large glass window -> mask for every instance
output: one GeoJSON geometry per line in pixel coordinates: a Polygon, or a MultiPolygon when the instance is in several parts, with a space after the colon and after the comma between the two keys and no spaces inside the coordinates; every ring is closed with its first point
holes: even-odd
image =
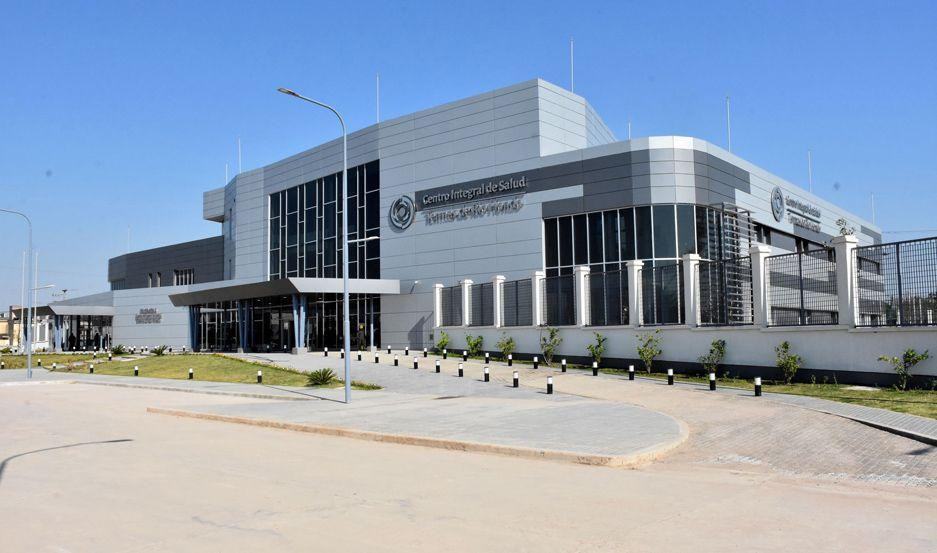
{"type": "Polygon", "coordinates": [[[644,206],[635,208],[635,224],[636,232],[637,254],[637,259],[650,259],[654,257],[653,241],[652,237],[651,210],[650,206],[644,206]]]}
{"type": "Polygon", "coordinates": [[[654,254],[654,258],[672,258],[676,257],[676,234],[674,210],[674,205],[655,205],[653,208],[654,254]]]}
{"type": "MultiPolygon", "coordinates": [[[[341,277],[341,216],[344,209],[348,209],[349,240],[380,235],[379,174],[379,162],[373,162],[349,169],[348,176],[349,191],[347,204],[341,200],[341,173],[329,175],[270,195],[269,244],[269,273],[271,279],[290,277],[341,277]]],[[[380,256],[379,239],[349,246],[354,249],[350,256],[349,276],[353,278],[380,278],[380,256]]]]}
{"type": "Polygon", "coordinates": [[[561,217],[559,220],[559,242],[560,266],[569,266],[573,264],[573,249],[572,226],[572,221],[570,217],[561,217]]]}

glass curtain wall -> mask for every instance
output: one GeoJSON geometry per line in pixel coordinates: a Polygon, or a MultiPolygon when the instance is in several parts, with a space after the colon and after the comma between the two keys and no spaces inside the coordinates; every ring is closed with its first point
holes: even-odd
{"type": "MultiPolygon", "coordinates": [[[[269,242],[269,275],[271,280],[292,277],[338,278],[342,276],[341,222],[343,210],[348,209],[349,240],[379,236],[380,221],[379,190],[379,161],[374,161],[348,169],[348,199],[342,199],[342,185],[340,172],[291,188],[270,195],[269,242]]],[[[349,278],[380,278],[380,239],[350,245],[349,278]]]]}
{"type": "Polygon", "coordinates": [[[111,347],[112,325],[112,316],[64,315],[62,319],[61,340],[61,348],[66,351],[74,351],[102,349],[111,347]]]}

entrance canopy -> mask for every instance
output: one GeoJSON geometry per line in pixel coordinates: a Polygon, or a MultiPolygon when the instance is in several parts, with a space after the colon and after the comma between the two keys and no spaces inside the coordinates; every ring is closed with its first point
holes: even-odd
{"type": "MultiPolygon", "coordinates": [[[[341,294],[343,290],[343,278],[286,278],[245,284],[228,284],[187,292],[169,295],[170,300],[174,306],[188,306],[272,296],[321,293],[341,294]]],[[[349,279],[349,294],[400,294],[400,281],[393,279],[349,279]]]]}

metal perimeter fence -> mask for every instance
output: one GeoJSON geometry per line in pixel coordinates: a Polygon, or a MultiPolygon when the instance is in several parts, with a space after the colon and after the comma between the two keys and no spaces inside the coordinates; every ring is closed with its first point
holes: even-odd
{"type": "Polygon", "coordinates": [[[613,326],[629,324],[629,292],[627,272],[619,271],[608,271],[604,272],[589,273],[587,286],[590,316],[590,326],[613,326]]]}
{"type": "Polygon", "coordinates": [[[494,293],[493,283],[488,283],[472,284],[470,288],[470,310],[469,326],[494,326],[494,293]]]}
{"type": "Polygon", "coordinates": [[[721,326],[750,325],[754,323],[752,269],[750,257],[739,257],[718,261],[702,261],[697,265],[699,288],[699,323],[704,326],[721,326]]]}
{"type": "Polygon", "coordinates": [[[650,267],[643,267],[640,272],[642,285],[641,290],[643,325],[651,326],[656,325],[684,324],[683,287],[683,263],[675,262],[671,264],[663,264],[650,267]]]}
{"type": "Polygon", "coordinates": [[[462,323],[462,288],[459,284],[455,286],[447,287],[442,288],[441,300],[442,326],[460,326],[462,323]]]}
{"type": "Polygon", "coordinates": [[[507,326],[531,326],[533,322],[532,308],[533,304],[531,279],[522,279],[513,281],[502,282],[502,325],[507,326]]]}
{"type": "Polygon", "coordinates": [[[558,275],[544,278],[541,282],[541,294],[542,312],[547,326],[568,326],[576,324],[574,279],[574,275],[558,275]]]}
{"type": "Polygon", "coordinates": [[[924,326],[937,324],[937,237],[859,247],[854,249],[856,303],[858,315],[857,326],[924,326]]]}
{"type": "Polygon", "coordinates": [[[835,249],[819,249],[817,250],[769,256],[766,261],[768,288],[769,326],[781,326],[831,325],[839,323],[839,308],[837,290],[835,249]]]}

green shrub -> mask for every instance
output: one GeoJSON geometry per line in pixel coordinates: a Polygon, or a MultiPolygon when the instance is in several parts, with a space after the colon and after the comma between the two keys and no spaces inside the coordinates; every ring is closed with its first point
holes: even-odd
{"type": "Polygon", "coordinates": [[[893,356],[889,357],[884,355],[879,357],[880,360],[891,364],[897,376],[899,389],[908,391],[912,376],[912,369],[920,362],[929,359],[929,350],[919,353],[912,348],[908,348],[904,352],[901,357],[893,356]]]}
{"type": "Polygon", "coordinates": [[[0,349],[0,354],[10,354],[12,351],[10,347],[2,347],[4,348],[0,349]]]}
{"type": "Polygon", "coordinates": [[[716,373],[725,356],[726,346],[725,340],[718,339],[714,339],[711,344],[708,354],[699,357],[698,360],[704,367],[708,373],[716,373]]]}
{"type": "Polygon", "coordinates": [[[450,336],[444,331],[440,331],[440,338],[437,342],[435,346],[436,352],[439,353],[444,349],[448,347],[450,340],[450,336]]]}
{"type": "Polygon", "coordinates": [[[587,345],[587,348],[594,362],[601,364],[601,360],[606,348],[607,337],[595,331],[595,343],[587,345]]]}
{"type": "Polygon", "coordinates": [[[503,360],[507,360],[508,355],[512,355],[516,348],[516,343],[513,337],[510,337],[505,334],[502,334],[501,338],[496,344],[496,346],[500,352],[503,360]]]}
{"type": "Polygon", "coordinates": [[[112,355],[117,356],[124,355],[128,353],[127,347],[122,344],[118,344],[112,347],[111,350],[112,355]]]}
{"type": "Polygon", "coordinates": [[[545,337],[541,332],[541,350],[543,354],[545,364],[549,366],[552,362],[554,354],[561,344],[563,340],[559,333],[559,329],[552,327],[545,327],[547,334],[545,337]]]}
{"type": "Polygon", "coordinates": [[[638,355],[644,364],[647,373],[652,373],[653,362],[656,357],[662,354],[660,346],[660,330],[658,329],[653,332],[640,335],[635,335],[638,341],[638,345],[636,349],[638,355]]]}
{"type": "Polygon", "coordinates": [[[156,356],[162,356],[167,352],[168,348],[169,347],[165,345],[161,345],[156,347],[151,350],[151,353],[156,356]]]}
{"type": "Polygon", "coordinates": [[[467,335],[466,338],[468,354],[473,357],[479,356],[482,351],[483,337],[479,336],[475,337],[471,335],[467,335]]]}
{"type": "Polygon", "coordinates": [[[320,369],[309,373],[307,380],[307,386],[325,386],[331,384],[336,378],[336,376],[332,369],[320,369]]]}
{"type": "Polygon", "coordinates": [[[359,390],[378,390],[383,388],[379,385],[372,383],[354,380],[352,380],[352,386],[359,390]]]}
{"type": "Polygon", "coordinates": [[[775,348],[777,359],[776,363],[781,372],[786,384],[790,384],[801,366],[802,358],[798,355],[791,353],[791,347],[789,341],[784,341],[775,348]]]}

